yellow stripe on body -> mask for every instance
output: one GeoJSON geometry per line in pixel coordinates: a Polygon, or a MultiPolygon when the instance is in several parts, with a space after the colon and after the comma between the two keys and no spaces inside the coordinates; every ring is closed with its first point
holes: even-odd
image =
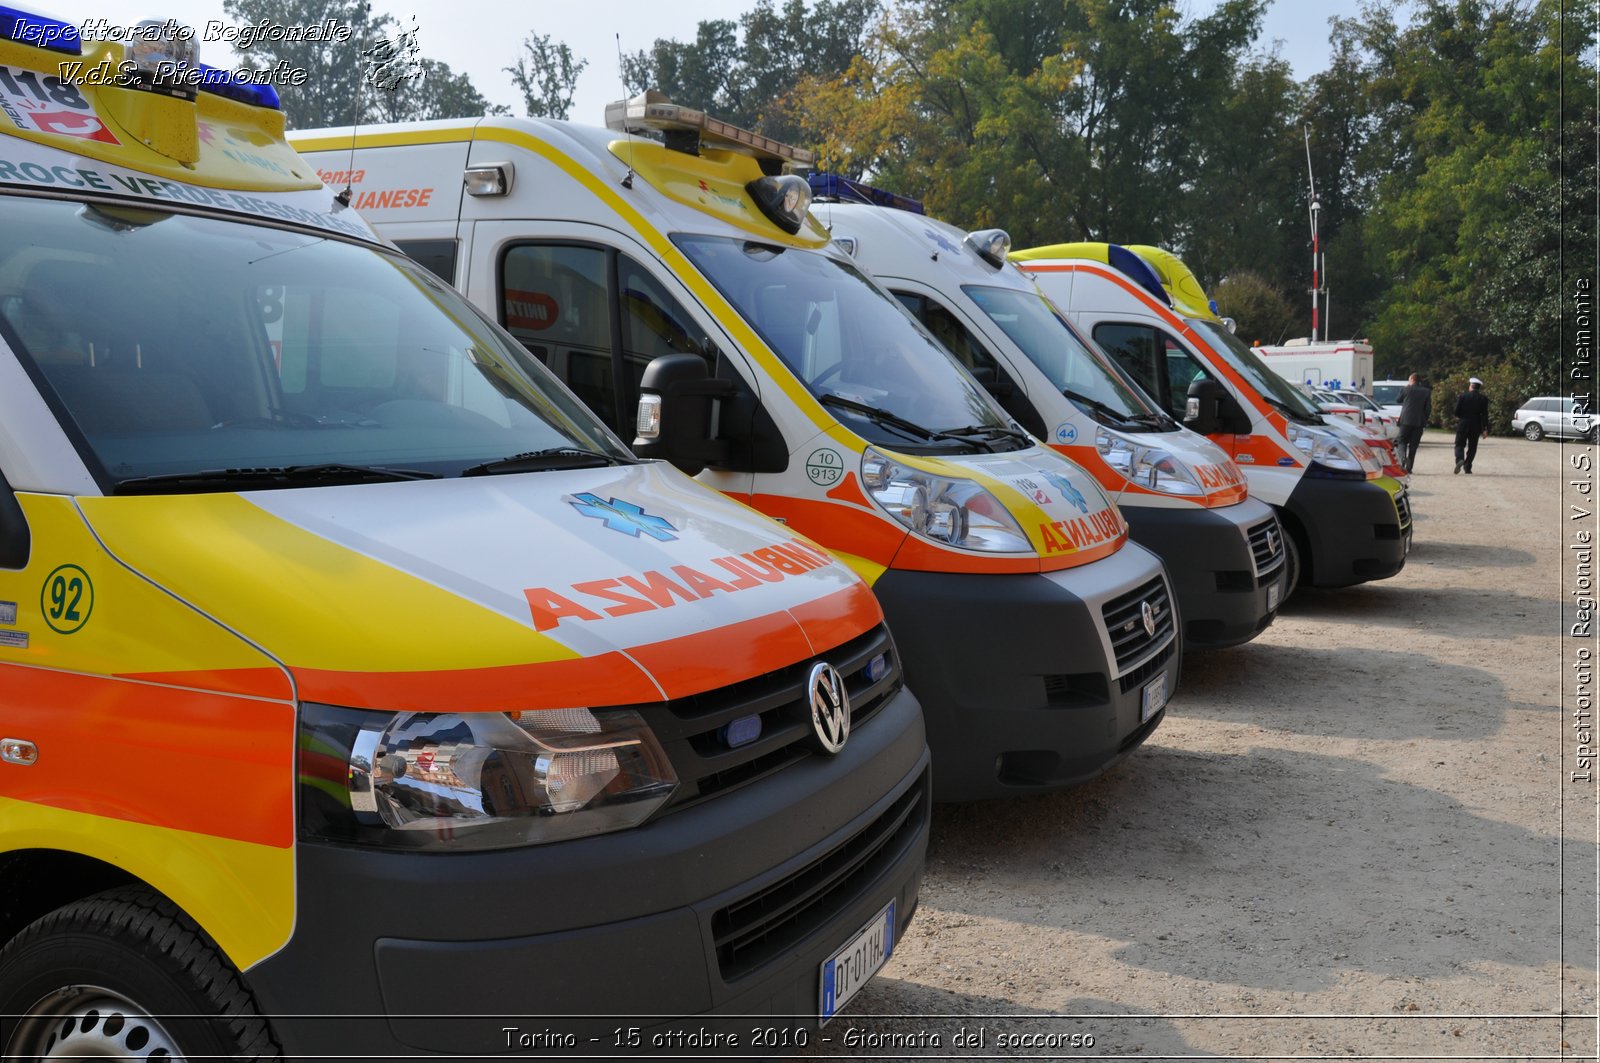
{"type": "MultiPolygon", "coordinates": [[[[232,963],[242,970],[272,954],[287,942],[294,928],[294,849],[268,846],[122,820],[0,797],[0,814],[7,851],[38,849],[77,853],[115,866],[161,890],[213,937],[232,963]]],[[[225,784],[197,779],[195,800],[229,800],[225,784]]]]}

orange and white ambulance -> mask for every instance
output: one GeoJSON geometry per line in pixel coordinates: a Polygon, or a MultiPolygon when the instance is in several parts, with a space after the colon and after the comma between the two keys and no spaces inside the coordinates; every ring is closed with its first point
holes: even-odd
{"type": "Polygon", "coordinates": [[[875,597],[851,569],[808,540],[655,461],[639,461],[511,337],[427,271],[383,245],[286,144],[275,94],[194,65],[179,39],[90,44],[65,23],[0,8],[0,898],[0,1045],[6,1058],[394,1058],[546,1049],[568,1055],[704,1045],[702,1033],[748,1053],[793,1046],[846,1003],[891,953],[917,905],[932,797],[924,727],[875,597]],[[177,52],[199,84],[158,72],[177,52]],[[112,80],[78,79],[75,63],[119,71],[112,80]]]}
{"type": "Polygon", "coordinates": [[[1074,243],[1016,251],[1010,257],[1169,413],[1220,445],[1244,471],[1251,494],[1274,506],[1288,536],[1289,586],[1341,587],[1392,576],[1402,568],[1413,533],[1409,501],[1404,484],[1383,474],[1381,462],[1358,440],[1323,422],[1321,411],[1290,383],[1267,369],[1213,312],[1198,282],[1178,258],[1160,249],[1100,243],[1074,243]]]}
{"type": "Polygon", "coordinates": [[[783,166],[805,154],[648,93],[608,108],[609,130],[561,122],[498,118],[298,132],[291,138],[335,185],[345,182],[379,231],[453,281],[478,306],[492,309],[521,342],[641,452],[665,457],[836,552],[873,584],[927,721],[937,798],[959,800],[1024,793],[1081,782],[1129,753],[1157,727],[1180,672],[1181,629],[1161,561],[1131,541],[1117,508],[1088,474],[1022,432],[920,324],[855,266],[808,211],[809,186],[783,166]]]}
{"type": "Polygon", "coordinates": [[[1230,457],[1211,441],[1184,428],[1151,402],[1130,378],[1076,331],[1028,278],[1004,257],[1010,237],[999,229],[970,234],[921,213],[920,205],[834,174],[812,174],[813,190],[824,199],[813,210],[839,243],[935,334],[1021,425],[1093,474],[1127,519],[1134,540],[1163,558],[1178,599],[1186,650],[1239,644],[1256,636],[1273,621],[1283,590],[1283,533],[1270,506],[1249,497],[1243,475],[1230,457]],[[876,204],[914,204],[915,210],[876,204]]]}

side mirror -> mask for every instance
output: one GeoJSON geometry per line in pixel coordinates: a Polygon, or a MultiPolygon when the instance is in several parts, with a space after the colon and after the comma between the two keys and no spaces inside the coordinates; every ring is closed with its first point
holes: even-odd
{"type": "Polygon", "coordinates": [[[1229,391],[1217,381],[1207,378],[1192,381],[1188,389],[1183,424],[1203,436],[1220,433],[1248,434],[1251,430],[1251,420],[1229,391]]]}
{"type": "Polygon", "coordinates": [[[31,534],[26,518],[19,501],[3,474],[0,474],[0,569],[21,569],[27,566],[31,549],[31,534]]]}
{"type": "Polygon", "coordinates": [[[657,357],[646,366],[642,376],[633,450],[641,457],[665,459],[688,475],[695,475],[707,465],[727,461],[729,445],[717,439],[717,399],[733,396],[734,388],[731,382],[710,378],[704,358],[694,353],[676,353],[657,357]]]}

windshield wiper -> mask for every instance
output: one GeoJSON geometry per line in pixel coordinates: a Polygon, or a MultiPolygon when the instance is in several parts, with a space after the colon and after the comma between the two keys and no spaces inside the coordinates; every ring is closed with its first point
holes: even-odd
{"type": "Polygon", "coordinates": [[[571,446],[563,446],[522,453],[468,467],[461,472],[461,476],[472,476],[549,470],[554,469],[596,467],[635,463],[621,457],[603,452],[571,446]]]}
{"type": "MultiPolygon", "coordinates": [[[[989,444],[1005,439],[1014,441],[1025,447],[1034,445],[1034,439],[1026,433],[1010,427],[1001,425],[973,425],[965,427],[948,429],[941,433],[943,437],[962,439],[989,444]]],[[[993,453],[993,446],[987,448],[993,453]]]]}
{"type": "Polygon", "coordinates": [[[251,489],[300,486],[309,484],[387,482],[438,478],[438,474],[400,468],[324,463],[326,464],[206,470],[130,478],[115,482],[113,492],[120,494],[158,493],[191,493],[239,487],[251,489]]]}
{"type": "Polygon", "coordinates": [[[950,439],[988,450],[986,441],[964,437],[958,434],[933,430],[883,409],[830,393],[820,396],[818,400],[822,405],[844,409],[860,414],[879,424],[896,429],[907,435],[914,435],[928,441],[950,439]]]}
{"type": "Polygon", "coordinates": [[[1171,417],[1163,413],[1152,413],[1139,415],[1129,418],[1129,422],[1142,425],[1147,425],[1158,431],[1166,431],[1179,427],[1178,423],[1171,417]]]}
{"type": "Polygon", "coordinates": [[[1098,400],[1063,386],[1062,394],[1069,399],[1086,405],[1096,412],[1101,413],[1114,419],[1120,424],[1137,423],[1137,419],[1098,400]]]}

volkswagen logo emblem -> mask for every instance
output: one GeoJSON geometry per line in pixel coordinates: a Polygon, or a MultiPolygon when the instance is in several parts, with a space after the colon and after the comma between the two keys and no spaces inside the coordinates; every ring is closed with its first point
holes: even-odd
{"type": "Polygon", "coordinates": [[[1155,611],[1149,601],[1143,601],[1141,605],[1141,615],[1143,626],[1147,636],[1154,638],[1156,630],[1156,616],[1155,611]]]}
{"type": "Polygon", "coordinates": [[[848,692],[841,675],[830,663],[819,662],[810,671],[807,687],[813,728],[823,750],[831,754],[837,754],[848,740],[851,722],[851,709],[848,692]]]}

